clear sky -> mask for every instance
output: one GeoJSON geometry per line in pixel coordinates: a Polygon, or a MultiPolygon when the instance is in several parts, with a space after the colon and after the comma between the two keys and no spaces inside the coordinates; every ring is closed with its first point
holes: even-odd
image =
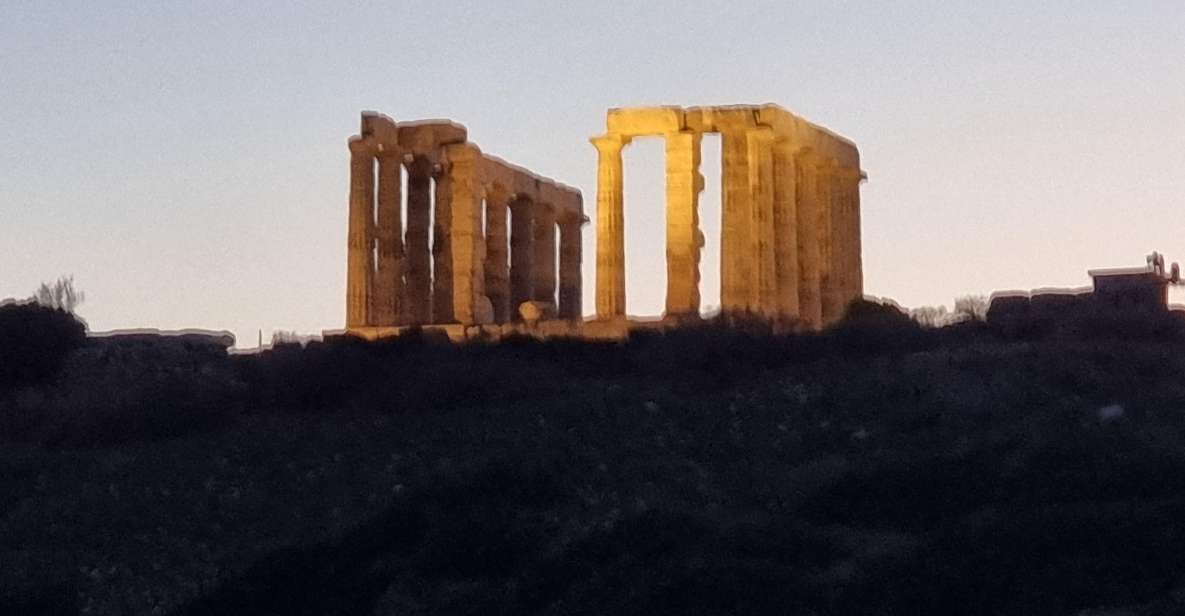
{"type": "MultiPolygon", "coordinates": [[[[954,296],[1012,288],[1084,285],[1089,267],[1136,265],[1153,249],[1185,262],[1185,9],[1180,1],[804,2],[396,2],[330,4],[285,2],[76,2],[0,0],[0,297],[28,296],[39,283],[71,272],[88,297],[80,311],[94,330],[133,327],[229,329],[251,347],[258,329],[313,333],[343,326],[349,135],[356,133],[360,109],[377,109],[399,120],[447,117],[464,124],[483,150],[583,189],[588,214],[595,215],[595,151],[586,138],[602,132],[608,107],[657,104],[698,105],[775,102],[856,141],[870,179],[862,191],[866,291],[910,306],[952,303],[954,296]]],[[[629,312],[660,313],[664,296],[661,141],[639,140],[625,152],[629,312]]],[[[718,303],[719,140],[707,138],[704,151],[705,304],[718,303]]],[[[585,231],[585,310],[593,310],[594,228],[585,231]]]]}

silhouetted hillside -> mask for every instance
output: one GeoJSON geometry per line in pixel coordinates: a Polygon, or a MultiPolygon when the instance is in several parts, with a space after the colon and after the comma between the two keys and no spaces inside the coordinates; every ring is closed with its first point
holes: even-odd
{"type": "Polygon", "coordinates": [[[1100,316],[1087,336],[1072,327],[1008,329],[973,322],[927,331],[890,309],[861,306],[845,323],[823,335],[770,336],[756,323],[738,330],[711,327],[640,336],[625,344],[527,340],[458,347],[425,336],[375,344],[351,340],[284,346],[256,356],[227,356],[202,346],[93,343],[71,354],[55,381],[0,393],[5,446],[0,454],[0,596],[26,613],[325,614],[1172,614],[1185,610],[1185,559],[1179,522],[1185,508],[1185,340],[1178,320],[1147,327],[1100,316]]]}

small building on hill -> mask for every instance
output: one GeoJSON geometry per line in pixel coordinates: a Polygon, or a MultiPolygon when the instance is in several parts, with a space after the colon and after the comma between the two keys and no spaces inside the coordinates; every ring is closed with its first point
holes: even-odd
{"type": "Polygon", "coordinates": [[[1179,281],[1179,271],[1174,263],[1172,274],[1165,275],[1163,257],[1155,253],[1149,259],[1149,264],[1141,268],[1127,268],[1095,269],[1088,272],[1092,279],[1092,297],[1095,302],[1110,308],[1121,309],[1135,309],[1164,311],[1168,309],[1168,285],[1179,281]]]}
{"type": "Polygon", "coordinates": [[[1155,252],[1148,256],[1145,267],[1099,269],[1087,270],[1093,282],[1091,287],[1072,289],[1042,288],[1030,292],[1014,291],[993,294],[987,317],[988,321],[1003,324],[1012,321],[1054,321],[1085,310],[1135,312],[1168,312],[1168,288],[1170,284],[1179,284],[1179,267],[1174,263],[1170,271],[1166,272],[1163,256],[1155,252]]]}

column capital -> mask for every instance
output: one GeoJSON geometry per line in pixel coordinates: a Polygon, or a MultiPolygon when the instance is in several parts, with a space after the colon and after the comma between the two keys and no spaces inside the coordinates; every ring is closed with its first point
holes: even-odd
{"type": "Polygon", "coordinates": [[[358,155],[375,155],[377,149],[374,143],[370,138],[362,136],[353,136],[348,141],[348,146],[351,153],[358,155]]]}
{"type": "Polygon", "coordinates": [[[619,134],[609,134],[597,136],[588,139],[601,154],[610,153],[619,153],[624,146],[630,143],[631,137],[619,134]]]}
{"type": "Polygon", "coordinates": [[[389,144],[378,144],[374,151],[374,155],[381,160],[388,162],[403,162],[403,153],[397,146],[393,146],[389,144]]]}

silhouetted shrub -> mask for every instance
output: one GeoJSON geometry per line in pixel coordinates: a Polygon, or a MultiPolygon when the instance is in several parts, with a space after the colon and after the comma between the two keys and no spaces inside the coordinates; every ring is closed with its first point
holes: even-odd
{"type": "Polygon", "coordinates": [[[67,356],[86,342],[85,326],[70,313],[32,303],[7,303],[0,306],[0,388],[35,384],[47,381],[59,371],[67,356]]]}
{"type": "Polygon", "coordinates": [[[848,353],[903,353],[918,350],[927,346],[933,339],[924,327],[895,305],[864,300],[854,300],[848,307],[842,319],[828,332],[840,351],[848,353]]]}

